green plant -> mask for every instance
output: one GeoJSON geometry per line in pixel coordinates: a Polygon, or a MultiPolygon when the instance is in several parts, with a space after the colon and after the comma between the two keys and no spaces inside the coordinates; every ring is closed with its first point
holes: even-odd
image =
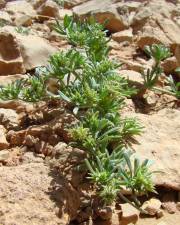
{"type": "Polygon", "coordinates": [[[3,100],[11,100],[20,98],[20,94],[24,85],[25,81],[24,79],[21,79],[17,80],[11,83],[6,86],[1,86],[0,89],[0,98],[3,100]]]}
{"type": "Polygon", "coordinates": [[[30,75],[28,79],[21,79],[17,80],[6,86],[1,86],[0,89],[0,98],[4,100],[20,99],[26,101],[32,102],[36,102],[45,98],[46,94],[45,80],[44,77],[34,76],[32,78],[30,75]]]}
{"type": "MultiPolygon", "coordinates": [[[[175,83],[173,77],[170,75],[167,79],[168,85],[169,83],[170,90],[175,97],[180,98],[180,82],[175,83]]],[[[177,70],[176,70],[177,72],[179,71],[177,70]]]]}
{"type": "Polygon", "coordinates": [[[149,56],[155,60],[156,64],[160,64],[161,61],[171,56],[171,54],[169,50],[169,48],[168,48],[163,45],[158,44],[154,44],[150,46],[145,46],[144,50],[149,56]]]}
{"type": "Polygon", "coordinates": [[[63,25],[62,23],[61,25],[57,20],[57,23],[55,27],[55,30],[62,35],[66,37],[70,44],[71,44],[77,47],[84,47],[90,58],[97,61],[102,61],[102,58],[106,57],[109,51],[109,47],[107,45],[108,41],[106,37],[102,31],[104,27],[100,24],[96,23],[94,18],[90,18],[88,21],[84,19],[83,23],[80,21],[74,22],[73,17],[65,16],[63,25]]]}
{"type": "Polygon", "coordinates": [[[20,33],[24,35],[29,35],[30,31],[30,28],[22,27],[24,26],[18,26],[20,27],[16,27],[15,29],[17,33],[20,33]]]}
{"type": "MultiPolygon", "coordinates": [[[[127,80],[118,75],[117,70],[121,65],[116,62],[109,59],[108,56],[109,49],[108,44],[109,38],[107,38],[103,26],[97,23],[92,19],[84,21],[74,20],[73,17],[65,16],[63,24],[57,23],[54,29],[66,38],[73,47],[66,51],[61,51],[51,56],[47,67],[36,70],[35,76],[29,78],[23,81],[22,87],[18,89],[14,84],[8,93],[10,93],[16,90],[14,96],[23,100],[35,102],[41,100],[52,98],[60,99],[66,102],[67,108],[73,112],[79,122],[69,128],[72,140],[71,145],[75,145],[83,149],[87,152],[87,158],[85,162],[89,171],[89,178],[93,181],[104,204],[108,205],[115,201],[119,195],[124,200],[128,202],[137,208],[141,208],[137,203],[136,192],[141,192],[154,191],[153,186],[147,164],[139,164],[138,171],[131,176],[132,172],[129,166],[129,161],[131,156],[131,152],[124,149],[129,147],[134,140],[135,136],[141,133],[142,128],[135,119],[125,118],[121,118],[120,111],[124,104],[125,98],[129,98],[135,92],[134,88],[129,87],[127,80]],[[58,94],[54,94],[47,90],[48,81],[52,78],[56,80],[59,87],[58,94]],[[130,202],[126,197],[121,194],[121,190],[124,186],[135,191],[132,193],[134,198],[134,203],[130,202]],[[129,183],[125,182],[124,173],[128,177],[129,183]]],[[[3,100],[10,95],[3,92],[5,87],[0,92],[0,96],[4,96],[3,100]]]]}
{"type": "MultiPolygon", "coordinates": [[[[151,46],[145,46],[144,50],[148,56],[149,56],[154,59],[155,63],[152,67],[151,69],[148,69],[142,72],[142,76],[144,80],[144,90],[142,93],[142,94],[148,89],[152,89],[152,90],[164,93],[175,96],[178,98],[179,98],[179,83],[175,84],[171,75],[167,80],[167,82],[170,87],[170,90],[166,88],[160,88],[156,86],[158,82],[159,78],[163,72],[163,70],[161,66],[161,61],[171,56],[171,54],[168,48],[162,45],[154,44],[151,46]]],[[[177,70],[174,72],[178,72],[179,71],[178,67],[177,70]]]]}
{"type": "Polygon", "coordinates": [[[162,60],[166,59],[166,58],[170,57],[171,54],[168,48],[162,45],[154,44],[151,46],[145,46],[144,50],[148,56],[149,56],[154,59],[155,63],[152,69],[147,69],[147,70],[142,72],[142,76],[144,80],[144,85],[145,89],[151,89],[156,85],[160,75],[161,75],[163,71],[160,64],[162,60]]]}

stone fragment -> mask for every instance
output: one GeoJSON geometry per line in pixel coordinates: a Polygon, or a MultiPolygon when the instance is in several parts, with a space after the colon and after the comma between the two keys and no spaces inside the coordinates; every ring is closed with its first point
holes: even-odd
{"type": "Polygon", "coordinates": [[[96,209],[96,213],[98,217],[99,216],[102,220],[108,220],[112,218],[113,210],[112,208],[107,206],[108,207],[100,208],[96,209]]]}
{"type": "Polygon", "coordinates": [[[0,9],[4,7],[6,5],[6,1],[4,0],[0,0],[0,9]]]}
{"type": "Polygon", "coordinates": [[[52,46],[45,40],[44,39],[37,36],[32,35],[24,36],[22,35],[17,37],[21,52],[23,60],[24,60],[24,66],[26,69],[27,70],[31,70],[37,67],[47,65],[49,58],[49,56],[56,52],[57,50],[56,48],[52,46]]]}
{"type": "Polygon", "coordinates": [[[6,161],[9,157],[9,151],[7,150],[1,150],[0,153],[0,162],[2,162],[6,161]]]}
{"type": "Polygon", "coordinates": [[[130,83],[136,85],[140,87],[141,86],[143,86],[143,79],[141,73],[131,70],[120,70],[119,73],[120,75],[128,80],[129,80],[130,83]]]}
{"type": "Polygon", "coordinates": [[[129,24],[128,23],[126,15],[120,15],[120,13],[118,11],[118,5],[116,4],[112,4],[112,1],[110,0],[105,0],[101,1],[97,0],[91,0],[93,1],[89,1],[86,3],[82,4],[79,6],[73,8],[73,11],[77,17],[85,18],[91,15],[95,16],[98,22],[103,23],[106,19],[108,22],[106,28],[112,32],[117,32],[123,30],[127,28],[129,24]]]}
{"type": "Polygon", "coordinates": [[[13,128],[17,128],[19,124],[19,121],[18,114],[16,113],[17,112],[11,109],[8,109],[0,108],[0,124],[5,125],[3,126],[7,129],[13,128]]]}
{"type": "Polygon", "coordinates": [[[20,74],[14,74],[16,75],[12,75],[0,76],[0,86],[5,86],[17,80],[21,79],[25,79],[29,76],[20,74]]]}
{"type": "Polygon", "coordinates": [[[161,207],[161,203],[162,204],[160,200],[153,198],[149,200],[143,203],[145,204],[142,205],[142,209],[146,211],[149,215],[153,216],[157,214],[159,211],[161,207]]]}
{"type": "Polygon", "coordinates": [[[3,11],[0,11],[0,19],[1,25],[6,24],[10,24],[12,21],[10,16],[7,12],[3,11]]]}
{"type": "Polygon", "coordinates": [[[132,29],[127,29],[129,30],[124,30],[113,34],[112,37],[113,40],[118,42],[122,42],[126,41],[131,42],[133,38],[132,29]]]}
{"type": "Polygon", "coordinates": [[[131,223],[135,224],[138,220],[139,216],[139,211],[129,204],[127,203],[123,204],[121,204],[122,210],[122,214],[121,223],[122,225],[126,225],[130,223],[131,223]]]}
{"type": "Polygon", "coordinates": [[[59,10],[58,5],[54,2],[56,1],[48,0],[45,2],[40,7],[37,11],[38,13],[39,14],[43,16],[45,16],[57,18],[59,17],[59,10]]]}
{"type": "Polygon", "coordinates": [[[168,213],[173,214],[177,211],[176,204],[175,200],[176,202],[175,194],[172,192],[168,192],[170,193],[166,193],[163,197],[162,202],[163,200],[162,207],[167,210],[168,213]]]}
{"type": "Polygon", "coordinates": [[[126,112],[125,116],[130,117],[136,117],[139,122],[145,127],[141,136],[136,136],[137,144],[133,144],[133,148],[137,150],[137,156],[143,159],[150,159],[154,162],[151,167],[151,171],[161,171],[153,175],[153,181],[155,185],[176,190],[176,191],[180,191],[180,162],[179,164],[180,158],[180,142],[179,144],[180,136],[180,125],[179,123],[180,119],[180,115],[179,110],[175,109],[166,108],[159,111],[156,114],[150,115],[139,113],[126,112]]]}
{"type": "MultiPolygon", "coordinates": [[[[0,150],[1,150],[5,149],[9,147],[9,144],[6,139],[6,133],[5,135],[6,130],[1,124],[0,127],[0,150]]],[[[4,156],[3,153],[2,156],[4,156]]]]}
{"type": "Polygon", "coordinates": [[[14,22],[17,27],[23,26],[27,27],[32,25],[32,17],[28,15],[20,15],[16,17],[14,22]]]}
{"type": "Polygon", "coordinates": [[[0,75],[8,75],[12,74],[25,73],[25,69],[23,63],[23,61],[18,43],[17,44],[17,39],[11,33],[4,31],[0,31],[0,75]]]}
{"type": "Polygon", "coordinates": [[[17,16],[17,14],[21,14],[25,15],[34,16],[36,15],[36,11],[34,10],[32,5],[27,1],[26,0],[22,0],[20,1],[12,1],[7,3],[6,6],[6,11],[15,16],[17,16]]]}
{"type": "Polygon", "coordinates": [[[166,74],[170,74],[174,73],[175,69],[178,67],[178,63],[176,57],[174,56],[171,57],[166,59],[162,62],[162,66],[163,70],[166,74]]]}

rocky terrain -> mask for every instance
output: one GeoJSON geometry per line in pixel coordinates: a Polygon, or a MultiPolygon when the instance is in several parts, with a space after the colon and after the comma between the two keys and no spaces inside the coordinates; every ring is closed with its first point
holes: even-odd
{"type": "MultiPolygon", "coordinates": [[[[0,100],[0,224],[5,225],[65,225],[72,224],[91,225],[110,224],[109,221],[103,220],[103,212],[92,212],[91,198],[94,194],[93,189],[86,179],[82,171],[77,170],[77,166],[83,161],[86,156],[85,152],[77,148],[70,147],[67,143],[68,137],[66,125],[76,120],[63,105],[56,101],[33,103],[26,103],[22,101],[4,101],[0,100]]],[[[96,17],[97,21],[102,23],[107,19],[106,27],[109,31],[107,35],[112,36],[110,43],[111,50],[110,56],[123,63],[119,73],[130,80],[130,82],[138,86],[143,85],[141,71],[152,66],[152,60],[147,57],[143,51],[144,46],[154,44],[162,44],[170,48],[172,55],[163,61],[164,77],[172,75],[176,81],[180,80],[179,74],[175,73],[175,69],[180,66],[180,1],[151,0],[147,1],[109,0],[76,0],[64,1],[63,6],[61,1],[45,0],[24,0],[10,1],[0,0],[0,85],[10,84],[14,80],[26,77],[28,73],[33,74],[37,67],[47,65],[49,56],[61,49],[67,49],[71,46],[52,28],[58,18],[61,22],[66,14],[84,18],[92,14],[96,17]]],[[[144,203],[145,207],[149,208],[151,217],[146,218],[139,216],[139,212],[126,203],[121,205],[121,209],[113,215],[111,225],[123,224],[154,225],[178,225],[180,220],[180,119],[179,100],[173,96],[148,91],[143,99],[127,99],[126,106],[123,110],[123,116],[136,117],[144,127],[143,134],[137,138],[132,147],[140,158],[150,158],[153,162],[153,169],[161,172],[154,175],[154,181],[158,193],[148,197],[151,201],[144,203]]],[[[148,199],[142,197],[143,201],[148,199]]]]}

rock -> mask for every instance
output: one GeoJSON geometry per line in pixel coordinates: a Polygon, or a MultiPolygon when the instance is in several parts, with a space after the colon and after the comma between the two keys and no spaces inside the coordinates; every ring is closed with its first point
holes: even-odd
{"type": "Polygon", "coordinates": [[[44,2],[37,11],[38,14],[45,16],[57,18],[59,17],[59,10],[58,6],[55,2],[51,0],[46,0],[48,1],[44,2]]]}
{"type": "Polygon", "coordinates": [[[163,210],[159,210],[156,214],[156,216],[158,219],[164,216],[164,214],[163,210]]]}
{"type": "Polygon", "coordinates": [[[13,224],[15,220],[18,225],[30,224],[43,225],[57,224],[67,225],[76,217],[80,202],[79,199],[79,192],[72,187],[63,176],[60,176],[58,172],[52,170],[47,166],[40,162],[36,163],[33,162],[22,165],[15,166],[11,167],[0,167],[0,202],[1,200],[0,209],[1,213],[0,218],[1,223],[8,224],[13,224]]]}
{"type": "Polygon", "coordinates": [[[64,0],[64,8],[67,9],[65,8],[70,9],[76,6],[84,3],[88,1],[89,0],[74,0],[68,1],[70,0],[64,0]]]}
{"type": "Polygon", "coordinates": [[[161,222],[156,225],[169,225],[167,223],[162,221],[163,222],[161,222]]]}
{"type": "Polygon", "coordinates": [[[178,67],[178,63],[176,57],[172,56],[172,57],[166,59],[162,62],[162,66],[163,70],[166,74],[170,74],[174,73],[175,69],[178,67]]]}
{"type": "Polygon", "coordinates": [[[136,117],[139,121],[144,127],[143,132],[141,136],[137,136],[136,139],[138,144],[133,144],[133,148],[138,150],[137,153],[137,157],[149,159],[153,160],[153,164],[151,167],[151,171],[159,171],[159,173],[154,174],[153,179],[155,185],[168,188],[171,188],[175,190],[180,191],[180,148],[179,150],[180,142],[179,144],[180,138],[180,125],[179,123],[180,119],[180,115],[179,110],[173,109],[163,109],[155,114],[151,115],[147,115],[138,113],[126,112],[125,116],[132,117],[136,117]]]}
{"type": "Polygon", "coordinates": [[[43,163],[43,158],[38,155],[40,154],[36,154],[32,152],[25,152],[23,156],[22,157],[23,164],[26,163],[43,163]]]}
{"type": "Polygon", "coordinates": [[[48,60],[50,55],[56,52],[57,50],[56,48],[52,46],[45,40],[44,39],[37,36],[31,35],[26,36],[20,35],[17,37],[21,52],[23,60],[24,60],[24,66],[26,69],[27,70],[31,70],[37,67],[47,65],[48,60]]]}
{"type": "Polygon", "coordinates": [[[153,198],[149,200],[143,203],[145,204],[142,205],[142,209],[146,211],[149,215],[153,216],[155,215],[160,211],[161,205],[162,204],[160,200],[153,198]]]}
{"type": "Polygon", "coordinates": [[[25,15],[34,16],[36,15],[36,11],[33,8],[31,4],[24,0],[20,0],[22,1],[16,1],[8,2],[6,5],[6,11],[15,16],[17,16],[17,14],[21,14],[25,15]]]}
{"type": "Polygon", "coordinates": [[[126,204],[121,204],[122,210],[122,214],[121,223],[122,225],[126,225],[130,223],[131,223],[135,224],[138,220],[139,216],[139,211],[132,206],[128,203],[124,203],[126,204]]]}
{"type": "Polygon", "coordinates": [[[171,42],[161,29],[158,26],[154,27],[152,25],[148,25],[143,27],[142,32],[138,35],[137,46],[143,50],[146,45],[158,44],[162,44],[168,46],[169,46],[171,42]]]}
{"type": "Polygon", "coordinates": [[[0,76],[0,86],[5,86],[15,81],[20,79],[24,79],[28,77],[27,75],[17,74],[16,75],[12,75],[0,76]]]}
{"type": "MultiPolygon", "coordinates": [[[[9,144],[6,139],[6,135],[5,134],[6,130],[1,124],[0,126],[0,150],[5,149],[9,147],[9,144]]],[[[1,154],[1,150],[0,152],[1,154]]]]}
{"type": "Polygon", "coordinates": [[[72,11],[67,9],[59,9],[59,17],[60,19],[64,19],[65,15],[72,16],[72,11]]]}
{"type": "Polygon", "coordinates": [[[167,193],[163,196],[162,202],[163,200],[162,207],[168,211],[168,213],[172,214],[176,212],[177,210],[176,205],[176,201],[175,194],[171,192],[167,193]]]}
{"type": "Polygon", "coordinates": [[[10,16],[7,12],[3,11],[0,11],[0,19],[1,23],[7,24],[11,24],[12,21],[10,16]]]}
{"type": "Polygon", "coordinates": [[[142,29],[143,26],[148,22],[149,22],[149,19],[154,18],[158,18],[162,17],[171,18],[171,16],[173,12],[175,9],[174,4],[168,2],[164,0],[156,1],[158,0],[150,0],[152,1],[145,2],[139,6],[133,19],[132,25],[135,31],[142,29]]]}
{"type": "Polygon", "coordinates": [[[106,28],[112,32],[117,32],[125,29],[128,27],[128,23],[127,19],[125,15],[120,15],[118,12],[118,5],[116,4],[112,4],[112,1],[110,0],[98,1],[100,0],[91,0],[93,1],[89,1],[86,3],[82,4],[79,6],[73,8],[73,11],[77,17],[85,18],[89,16],[90,15],[94,15],[98,22],[103,23],[106,19],[108,22],[106,28]]]}
{"type": "Polygon", "coordinates": [[[176,207],[179,212],[180,210],[180,202],[177,202],[176,207]]]}
{"type": "Polygon", "coordinates": [[[112,218],[113,210],[112,208],[107,206],[108,207],[100,208],[96,209],[95,211],[98,217],[99,217],[103,220],[110,220],[112,218]]]}
{"type": "Polygon", "coordinates": [[[23,60],[21,54],[19,46],[15,37],[11,34],[9,32],[1,31],[0,34],[0,50],[1,48],[0,55],[0,75],[8,75],[12,74],[25,73],[25,69],[23,64],[23,60]]]}
{"type": "MultiPolygon", "coordinates": [[[[0,162],[2,162],[6,161],[9,157],[9,151],[7,150],[1,150],[0,153],[0,162]]],[[[1,144],[0,143],[0,145],[1,145],[1,144]]]]}
{"type": "Polygon", "coordinates": [[[21,26],[25,26],[25,27],[33,25],[32,24],[32,17],[28,15],[19,15],[18,17],[17,15],[14,22],[16,26],[20,27],[21,26]]]}
{"type": "Polygon", "coordinates": [[[128,70],[137,71],[135,72],[141,73],[146,67],[140,63],[134,60],[129,59],[131,60],[123,59],[122,58],[121,62],[124,63],[124,68],[122,69],[128,70]]]}
{"type": "Polygon", "coordinates": [[[143,80],[142,75],[138,72],[131,70],[120,70],[119,73],[121,76],[128,80],[130,84],[135,85],[140,88],[143,87],[143,80]]]}
{"type": "Polygon", "coordinates": [[[17,112],[11,109],[6,109],[0,108],[0,124],[2,124],[6,129],[17,128],[19,124],[19,118],[17,113],[15,113],[17,112]]]}
{"type": "Polygon", "coordinates": [[[124,30],[113,34],[112,37],[112,39],[118,42],[122,42],[126,41],[131,42],[133,38],[132,29],[127,29],[129,30],[124,30]]]}
{"type": "Polygon", "coordinates": [[[175,45],[180,44],[180,42],[179,35],[178,35],[180,32],[180,27],[176,24],[174,23],[172,19],[165,18],[159,17],[158,19],[157,17],[157,22],[159,26],[167,37],[171,42],[171,45],[175,45]]]}
{"type": "Polygon", "coordinates": [[[180,65],[180,45],[177,45],[176,49],[175,47],[175,56],[177,60],[178,64],[179,67],[180,65]]]}
{"type": "Polygon", "coordinates": [[[6,3],[6,1],[4,0],[0,0],[0,9],[4,7],[6,3]]]}

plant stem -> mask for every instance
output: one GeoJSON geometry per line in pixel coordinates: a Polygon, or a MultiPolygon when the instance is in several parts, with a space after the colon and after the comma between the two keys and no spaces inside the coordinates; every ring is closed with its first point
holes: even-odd
{"type": "Polygon", "coordinates": [[[172,95],[170,96],[174,96],[176,95],[172,92],[167,90],[161,89],[163,88],[153,87],[152,90],[161,92],[167,94],[172,95]]]}
{"type": "Polygon", "coordinates": [[[127,198],[121,193],[119,191],[118,195],[119,193],[120,198],[131,205],[138,210],[143,214],[147,214],[147,212],[134,204],[127,198]]]}

